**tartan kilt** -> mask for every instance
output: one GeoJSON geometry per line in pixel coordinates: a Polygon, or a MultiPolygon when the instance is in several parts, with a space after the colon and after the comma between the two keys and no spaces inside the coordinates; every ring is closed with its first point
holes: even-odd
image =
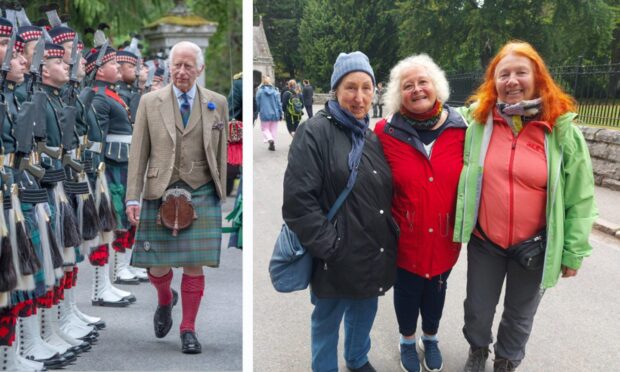
{"type": "Polygon", "coordinates": [[[131,226],[126,215],[125,208],[126,187],[127,183],[128,163],[119,163],[111,161],[106,162],[105,174],[108,184],[112,207],[113,207],[117,217],[117,230],[128,230],[131,226]]]}
{"type": "Polygon", "coordinates": [[[195,190],[191,190],[193,207],[198,217],[189,228],[179,231],[177,237],[172,237],[172,231],[155,222],[162,199],[150,200],[143,200],[141,209],[140,222],[137,230],[131,262],[132,266],[140,267],[169,266],[175,267],[186,266],[204,266],[215,267],[219,266],[222,235],[222,226],[221,206],[212,181],[195,190]]]}

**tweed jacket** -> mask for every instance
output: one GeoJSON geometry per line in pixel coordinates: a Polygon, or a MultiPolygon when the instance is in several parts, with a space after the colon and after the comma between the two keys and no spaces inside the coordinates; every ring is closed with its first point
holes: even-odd
{"type": "MultiPolygon", "coordinates": [[[[126,200],[140,200],[141,192],[144,199],[152,200],[161,198],[172,178],[174,167],[180,168],[175,162],[175,156],[177,137],[177,126],[182,126],[177,102],[171,84],[161,89],[146,94],[141,98],[136,117],[129,156],[129,163],[126,200]]],[[[196,159],[202,159],[206,156],[207,163],[217,194],[222,201],[226,195],[224,189],[226,180],[228,111],[226,98],[219,94],[198,86],[191,117],[185,130],[190,132],[195,125],[202,125],[203,139],[201,148],[184,149],[184,154],[196,159]],[[196,105],[200,105],[201,117],[195,118],[196,105]]]]}

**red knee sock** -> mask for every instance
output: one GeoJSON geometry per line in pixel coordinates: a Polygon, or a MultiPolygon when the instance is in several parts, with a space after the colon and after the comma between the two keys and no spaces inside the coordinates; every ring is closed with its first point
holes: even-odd
{"type": "Polygon", "coordinates": [[[4,309],[0,310],[0,346],[11,346],[15,338],[15,329],[17,317],[10,309],[4,309]]]}
{"type": "Polygon", "coordinates": [[[195,331],[195,321],[199,308],[205,285],[204,275],[196,276],[191,276],[183,274],[181,285],[182,311],[183,312],[182,321],[180,325],[180,332],[189,331],[195,331]]]}
{"type": "Polygon", "coordinates": [[[173,298],[171,288],[171,283],[173,276],[172,269],[168,273],[161,277],[152,276],[149,271],[148,276],[150,281],[157,291],[158,297],[158,304],[161,306],[166,306],[171,303],[173,298]]]}

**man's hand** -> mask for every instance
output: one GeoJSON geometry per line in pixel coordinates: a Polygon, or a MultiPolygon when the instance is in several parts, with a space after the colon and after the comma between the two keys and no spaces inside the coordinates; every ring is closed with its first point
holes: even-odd
{"type": "Polygon", "coordinates": [[[566,266],[562,265],[561,269],[562,275],[563,278],[567,278],[576,276],[578,270],[573,269],[569,268],[566,266]]]}
{"type": "Polygon", "coordinates": [[[140,218],[140,211],[141,209],[139,205],[132,205],[126,207],[126,214],[130,223],[135,226],[138,225],[140,218]]]}

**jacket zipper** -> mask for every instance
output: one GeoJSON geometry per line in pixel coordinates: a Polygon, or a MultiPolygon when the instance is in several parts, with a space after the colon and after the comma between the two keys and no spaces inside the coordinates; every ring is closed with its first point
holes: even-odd
{"type": "Polygon", "coordinates": [[[516,144],[519,136],[513,138],[509,166],[509,227],[508,242],[508,246],[512,245],[513,238],[514,208],[514,178],[513,171],[514,161],[516,150],[516,144]]]}

